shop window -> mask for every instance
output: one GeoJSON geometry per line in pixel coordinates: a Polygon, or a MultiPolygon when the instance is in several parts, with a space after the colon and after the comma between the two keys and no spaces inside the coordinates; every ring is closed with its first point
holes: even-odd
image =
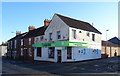
{"type": "Polygon", "coordinates": [[[54,52],[55,48],[53,47],[49,47],[48,54],[49,59],[50,58],[54,58],[54,52]]]}
{"type": "Polygon", "coordinates": [[[95,41],[95,34],[92,34],[92,41],[95,41]]]}
{"type": "Polygon", "coordinates": [[[41,53],[42,55],[41,51],[41,47],[38,47],[37,50],[37,56],[41,57],[42,56],[41,53]]]}
{"type": "Polygon", "coordinates": [[[72,59],[72,47],[67,47],[67,59],[72,59]]]}
{"type": "Polygon", "coordinates": [[[52,40],[52,33],[49,33],[49,40],[52,40]]]}
{"type": "Polygon", "coordinates": [[[57,38],[60,39],[61,39],[61,32],[59,31],[57,31],[57,38]]]}
{"type": "Polygon", "coordinates": [[[72,30],[72,35],[73,39],[76,39],[76,30],[72,30]]]}

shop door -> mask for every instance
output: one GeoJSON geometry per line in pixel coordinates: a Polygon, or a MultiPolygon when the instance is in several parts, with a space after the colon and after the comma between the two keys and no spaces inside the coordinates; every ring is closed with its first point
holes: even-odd
{"type": "Polygon", "coordinates": [[[61,62],[61,50],[57,50],[57,58],[58,62],[61,62]]]}

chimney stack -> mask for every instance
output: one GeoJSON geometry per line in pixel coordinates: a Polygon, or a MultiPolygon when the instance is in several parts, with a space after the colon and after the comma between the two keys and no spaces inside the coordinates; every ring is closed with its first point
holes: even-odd
{"type": "Polygon", "coordinates": [[[44,26],[48,26],[51,21],[52,20],[45,19],[44,22],[44,26]]]}
{"type": "Polygon", "coordinates": [[[21,31],[16,31],[16,36],[21,34],[21,31]]]}
{"type": "Polygon", "coordinates": [[[29,26],[28,29],[30,31],[36,29],[34,26],[29,26]]]}

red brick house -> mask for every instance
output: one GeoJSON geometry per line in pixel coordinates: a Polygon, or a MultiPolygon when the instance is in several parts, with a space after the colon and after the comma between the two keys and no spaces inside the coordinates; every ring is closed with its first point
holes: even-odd
{"type": "Polygon", "coordinates": [[[21,35],[21,32],[16,32],[16,36],[12,38],[9,40],[8,41],[8,48],[6,49],[8,49],[7,53],[7,57],[13,59],[29,60],[31,61],[34,60],[34,51],[33,47],[34,41],[34,37],[41,35],[43,35],[46,29],[50,22],[49,20],[48,22],[47,18],[45,21],[44,19],[44,26],[40,27],[36,29],[35,27],[31,26],[28,27],[28,32],[22,33],[21,35]]]}
{"type": "Polygon", "coordinates": [[[19,57],[20,43],[20,38],[24,36],[25,33],[21,34],[21,32],[17,31],[16,34],[17,35],[9,40],[8,40],[7,44],[8,42],[7,53],[7,58],[14,59],[18,59],[19,57]]]}

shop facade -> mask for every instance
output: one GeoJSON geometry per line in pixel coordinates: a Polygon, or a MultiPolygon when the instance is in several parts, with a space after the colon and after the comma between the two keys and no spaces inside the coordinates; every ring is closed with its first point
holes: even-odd
{"type": "Polygon", "coordinates": [[[51,42],[47,43],[35,44],[34,47],[35,48],[34,53],[34,60],[48,61],[57,62],[70,62],[79,61],[93,59],[101,58],[101,50],[97,49],[92,49],[87,47],[91,45],[90,44],[81,42],[76,42],[64,41],[60,41],[58,42],[51,42]]]}
{"type": "Polygon", "coordinates": [[[92,59],[96,59],[101,58],[101,33],[88,23],[86,22],[81,21],[67,17],[57,14],[55,14],[52,19],[50,23],[44,33],[44,35],[36,36],[34,40],[35,40],[35,42],[33,46],[34,48],[34,60],[43,61],[61,62],[70,62],[86,60],[92,59]]]}

